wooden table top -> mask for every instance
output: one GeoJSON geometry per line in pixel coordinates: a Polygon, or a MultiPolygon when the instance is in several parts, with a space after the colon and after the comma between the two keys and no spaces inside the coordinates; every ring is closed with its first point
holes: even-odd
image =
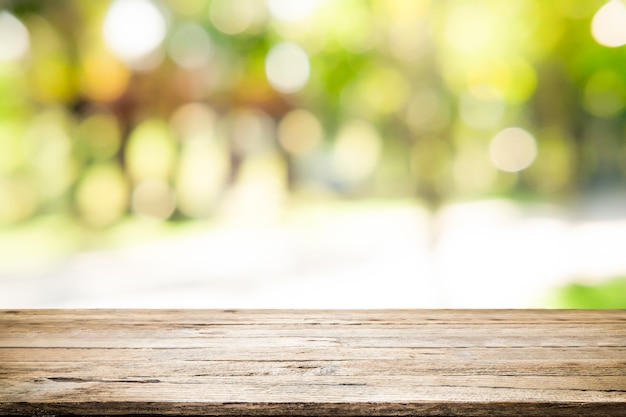
{"type": "Polygon", "coordinates": [[[626,415],[626,310],[293,310],[0,310],[0,415],[70,414],[75,415],[154,415],[275,416],[504,415],[626,415]]]}

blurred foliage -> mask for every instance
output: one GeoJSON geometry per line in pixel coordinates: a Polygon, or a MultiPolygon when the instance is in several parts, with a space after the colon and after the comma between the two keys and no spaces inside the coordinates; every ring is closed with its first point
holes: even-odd
{"type": "Polygon", "coordinates": [[[568,308],[601,309],[605,308],[614,309],[626,309],[626,277],[617,277],[598,284],[587,285],[578,283],[572,283],[560,288],[552,295],[548,305],[558,308],[568,308]]]}
{"type": "Polygon", "coordinates": [[[76,0],[21,0],[0,2],[0,225],[8,226],[43,215],[61,214],[92,228],[107,228],[132,215],[167,220],[207,218],[218,215],[274,217],[291,197],[418,197],[434,207],[449,199],[495,195],[564,198],[591,188],[622,185],[626,175],[624,136],[626,131],[626,54],[619,37],[626,25],[626,8],[617,0],[568,0],[376,1],[134,0],[98,1],[76,0]]]}

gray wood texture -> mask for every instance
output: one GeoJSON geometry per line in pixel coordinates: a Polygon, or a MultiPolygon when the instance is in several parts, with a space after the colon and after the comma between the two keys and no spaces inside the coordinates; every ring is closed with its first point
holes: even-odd
{"type": "Polygon", "coordinates": [[[0,415],[142,415],[285,416],[413,416],[626,415],[626,310],[338,310],[332,311],[294,310],[0,310],[0,415]]]}

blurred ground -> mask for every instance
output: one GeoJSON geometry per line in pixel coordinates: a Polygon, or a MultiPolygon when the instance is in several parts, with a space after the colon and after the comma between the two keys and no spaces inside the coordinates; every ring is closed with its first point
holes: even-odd
{"type": "MultiPolygon", "coordinates": [[[[278,222],[228,223],[197,226],[158,238],[117,245],[104,249],[63,253],[64,240],[54,241],[55,229],[49,225],[48,243],[41,235],[19,231],[4,233],[0,239],[3,256],[0,273],[0,308],[72,308],[76,307],[177,308],[502,308],[550,307],[546,298],[552,289],[574,280],[588,284],[626,273],[626,199],[612,194],[590,198],[565,208],[553,205],[491,200],[447,205],[433,218],[427,211],[411,202],[384,202],[334,203],[295,209],[278,222]],[[54,246],[57,242],[57,253],[41,251],[37,244],[54,246]]],[[[65,230],[58,236],[72,235],[65,230]]]]}

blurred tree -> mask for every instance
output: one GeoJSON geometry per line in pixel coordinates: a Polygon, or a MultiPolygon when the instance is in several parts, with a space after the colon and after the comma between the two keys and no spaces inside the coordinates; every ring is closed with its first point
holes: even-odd
{"type": "Polygon", "coordinates": [[[403,197],[414,194],[434,209],[449,199],[499,195],[562,198],[597,187],[619,186],[626,175],[625,162],[626,59],[620,27],[626,27],[626,7],[617,0],[562,1],[516,0],[505,3],[495,0],[433,2],[425,0],[284,2],[278,1],[114,0],[107,2],[22,0],[0,2],[0,141],[5,155],[0,156],[0,195],[4,201],[0,223],[11,224],[47,211],[93,213],[82,217],[87,224],[107,228],[135,210],[142,194],[149,201],[169,201],[164,219],[194,218],[218,212],[223,198],[253,191],[314,195],[403,197]],[[168,138],[168,175],[137,179],[136,165],[152,158],[149,144],[137,151],[135,136],[142,136],[147,123],[154,127],[149,136],[168,138]],[[112,212],[97,215],[87,200],[104,188],[112,191],[119,203],[102,205],[112,212]],[[142,181],[163,181],[160,187],[141,187],[142,181]],[[202,204],[189,200],[194,193],[205,196],[202,204]],[[255,183],[244,179],[251,171],[260,177],[255,183]],[[179,127],[188,124],[199,127],[192,133],[179,127]],[[199,150],[198,157],[190,157],[190,148],[199,150]]]}
{"type": "Polygon", "coordinates": [[[598,284],[589,285],[577,283],[572,283],[555,290],[551,300],[548,304],[558,308],[610,309],[621,309],[626,308],[626,278],[622,277],[617,277],[598,284]]]}

